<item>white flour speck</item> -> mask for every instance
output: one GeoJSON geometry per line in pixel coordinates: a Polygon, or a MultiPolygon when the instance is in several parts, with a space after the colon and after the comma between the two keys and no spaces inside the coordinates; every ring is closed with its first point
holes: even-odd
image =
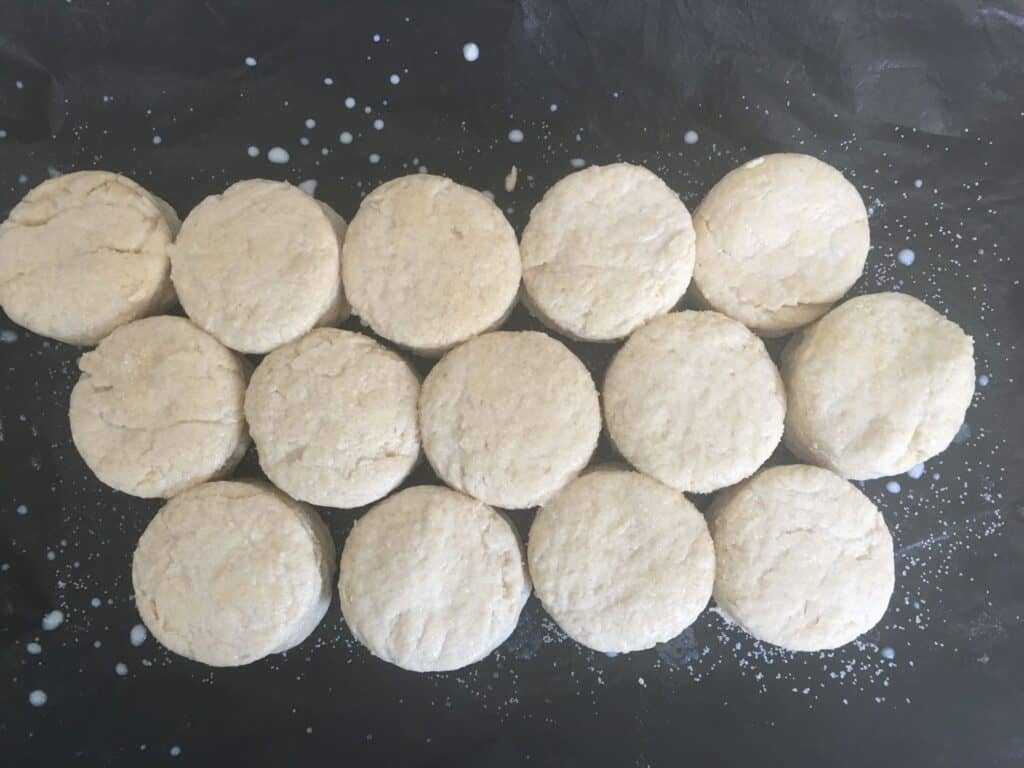
{"type": "Polygon", "coordinates": [[[26,652],[31,655],[38,655],[42,653],[42,647],[39,643],[35,642],[29,642],[26,646],[26,652]]]}
{"type": "Polygon", "coordinates": [[[353,140],[353,136],[349,131],[344,131],[339,134],[339,141],[343,144],[351,144],[353,140]]]}
{"type": "Polygon", "coordinates": [[[925,465],[922,463],[917,464],[909,470],[908,470],[906,474],[913,479],[920,479],[925,472],[925,465]]]}
{"type": "Polygon", "coordinates": [[[570,166],[575,169],[580,169],[584,167],[586,163],[583,158],[572,158],[570,161],[570,166]]]}
{"type": "Polygon", "coordinates": [[[642,677],[638,677],[637,681],[640,686],[646,688],[646,682],[644,678],[642,677]]]}
{"type": "Polygon", "coordinates": [[[377,118],[379,119],[374,120],[373,125],[374,129],[379,131],[384,129],[384,120],[377,118]]]}
{"type": "Polygon", "coordinates": [[[372,164],[377,164],[381,161],[381,156],[377,153],[371,153],[368,158],[369,162],[372,164]]]}
{"type": "Polygon", "coordinates": [[[316,179],[309,179],[299,183],[297,187],[311,197],[315,197],[315,193],[318,183],[316,179]]]}
{"type": "Polygon", "coordinates": [[[468,62],[474,62],[478,60],[480,54],[480,50],[477,44],[473,42],[469,42],[464,45],[462,51],[464,59],[468,62]]]}
{"type": "Polygon", "coordinates": [[[525,136],[522,130],[518,129],[512,129],[508,134],[508,140],[513,143],[523,143],[525,136]]]}
{"type": "Polygon", "coordinates": [[[258,61],[254,57],[250,56],[245,58],[244,62],[247,66],[251,67],[255,67],[258,61]]]}
{"type": "Polygon", "coordinates": [[[126,676],[128,673],[128,669],[126,665],[122,662],[115,663],[115,673],[119,676],[126,676]]]}
{"type": "Polygon", "coordinates": [[[28,698],[29,703],[34,707],[41,707],[45,705],[47,701],[47,694],[41,690],[37,689],[30,692],[28,698]]]}
{"type": "Polygon", "coordinates": [[[347,109],[353,109],[356,105],[356,100],[350,96],[345,98],[344,103],[347,109]]]}
{"type": "Polygon", "coordinates": [[[889,493],[896,494],[901,491],[901,486],[899,482],[894,480],[892,480],[886,483],[886,489],[889,493]]]}
{"type": "Polygon", "coordinates": [[[283,147],[272,147],[267,153],[267,158],[271,163],[278,164],[282,164],[286,163],[291,159],[289,154],[283,147]]]}
{"type": "Polygon", "coordinates": [[[311,129],[315,128],[316,124],[315,119],[311,118],[307,118],[304,123],[304,124],[307,129],[311,129]]]}
{"type": "Polygon", "coordinates": [[[58,628],[63,622],[65,617],[62,611],[58,609],[56,609],[43,616],[41,624],[43,630],[48,631],[52,631],[58,628]]]}
{"type": "Polygon", "coordinates": [[[396,85],[400,83],[400,76],[397,74],[390,74],[389,81],[392,85],[396,85]]]}
{"type": "Polygon", "coordinates": [[[28,509],[26,505],[21,504],[16,507],[16,513],[22,516],[27,515],[28,509]]]}
{"type": "Polygon", "coordinates": [[[683,139],[686,144],[691,145],[698,143],[699,139],[699,134],[694,130],[689,130],[685,132],[683,139]]]}
{"type": "Polygon", "coordinates": [[[257,146],[253,145],[247,148],[247,153],[249,157],[254,158],[258,157],[260,154],[260,150],[257,146]]]}
{"type": "Polygon", "coordinates": [[[148,633],[144,625],[140,624],[135,624],[130,631],[130,642],[133,647],[141,647],[147,639],[148,633]]]}
{"type": "Polygon", "coordinates": [[[899,251],[897,255],[897,260],[903,265],[909,267],[914,263],[916,255],[913,250],[905,248],[899,251]]]}

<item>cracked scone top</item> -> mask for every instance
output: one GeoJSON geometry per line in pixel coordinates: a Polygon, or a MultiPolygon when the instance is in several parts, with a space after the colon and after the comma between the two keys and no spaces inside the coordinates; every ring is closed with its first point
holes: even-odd
{"type": "Polygon", "coordinates": [[[582,644],[605,653],[620,653],[642,650],[674,638],[690,625],[706,606],[711,595],[715,566],[713,545],[704,518],[682,494],[640,473],[614,467],[600,467],[575,479],[539,510],[529,533],[528,562],[534,588],[545,609],[566,633],[582,644]]]}
{"type": "Polygon", "coordinates": [[[252,481],[212,482],[186,491],[170,500],[154,517],[140,539],[133,558],[132,580],[137,608],[147,628],[161,644],[177,654],[213,666],[239,666],[294,647],[307,638],[324,616],[331,599],[336,553],[330,533],[316,511],[263,483],[252,481]]]}
{"type": "Polygon", "coordinates": [[[867,212],[857,189],[835,168],[815,158],[798,154],[771,154],[751,161],[730,172],[713,187],[694,213],[696,256],[693,278],[696,296],[711,308],[736,319],[761,335],[778,337],[819,318],[852,287],[863,271],[870,240],[867,212]]]}
{"type": "Polygon", "coordinates": [[[578,340],[609,341],[623,338],[652,317],[670,311],[684,295],[693,271],[695,235],[689,212],[678,196],[657,176],[642,166],[619,163],[606,166],[594,166],[567,176],[552,186],[532,211],[521,241],[525,302],[533,314],[551,328],[578,340]]]}
{"type": "Polygon", "coordinates": [[[79,360],[81,375],[71,392],[69,418],[73,442],[86,463],[103,483],[138,497],[170,497],[192,486],[229,473],[242,458],[249,440],[242,409],[248,371],[244,361],[186,319],[169,315],[141,319],[120,327],[79,360]]]}
{"type": "Polygon", "coordinates": [[[413,369],[400,357],[363,334],[321,327],[267,355],[254,372],[245,399],[246,416],[261,465],[271,481],[294,498],[319,505],[346,508],[357,507],[376,501],[398,486],[415,465],[420,451],[417,417],[419,381],[413,369]]]}
{"type": "Polygon", "coordinates": [[[660,316],[635,332],[614,357],[606,372],[603,391],[604,412],[610,438],[625,459],[637,469],[680,491],[706,493],[733,484],[749,476],[769,458],[782,437],[786,404],[782,380],[762,341],[738,322],[714,311],[686,311],[660,316]]]}
{"type": "Polygon", "coordinates": [[[343,249],[342,266],[345,291],[356,315],[378,335],[420,354],[435,356],[471,337],[501,325],[517,299],[522,267],[515,233],[499,208],[481,193],[436,175],[418,174],[395,179],[379,186],[365,198],[350,225],[343,249]]]}
{"type": "Polygon", "coordinates": [[[421,436],[426,457],[439,476],[448,484],[493,506],[515,509],[531,507],[543,502],[584,469],[596,447],[601,425],[598,395],[588,370],[564,345],[542,332],[494,332],[477,337],[452,350],[430,372],[423,383],[419,405],[421,436]]]}
{"type": "Polygon", "coordinates": [[[402,491],[381,502],[356,522],[346,541],[340,563],[339,589],[342,612],[352,634],[376,656],[402,668],[422,672],[451,671],[484,659],[512,633],[531,589],[516,530],[502,515],[475,499],[440,486],[415,486],[402,491]]]}
{"type": "Polygon", "coordinates": [[[171,250],[172,279],[182,306],[192,320],[229,347],[243,353],[263,354],[304,334],[313,327],[340,323],[350,311],[342,291],[340,273],[340,250],[346,227],[344,220],[328,207],[288,183],[254,179],[238,182],[220,194],[209,196],[189,213],[171,250]]]}
{"type": "Polygon", "coordinates": [[[123,323],[166,310],[174,304],[168,249],[180,225],[173,208],[131,180],[114,173],[85,170],[47,180],[29,192],[0,227],[0,304],[11,320],[36,333],[71,344],[93,345],[123,323]]]}
{"type": "Polygon", "coordinates": [[[900,293],[878,293],[850,299],[789,341],[782,354],[782,372],[790,398],[784,439],[788,448],[802,460],[829,468],[847,478],[863,480],[903,473],[943,451],[950,444],[963,422],[974,392],[975,374],[972,339],[955,324],[916,298],[900,293]]]}
{"type": "Polygon", "coordinates": [[[825,469],[803,465],[771,467],[717,497],[707,513],[716,556],[715,600],[725,614],[758,639],[795,651],[815,651],[840,647],[872,628],[883,617],[894,588],[894,555],[891,535],[875,505],[853,485],[825,469]]]}

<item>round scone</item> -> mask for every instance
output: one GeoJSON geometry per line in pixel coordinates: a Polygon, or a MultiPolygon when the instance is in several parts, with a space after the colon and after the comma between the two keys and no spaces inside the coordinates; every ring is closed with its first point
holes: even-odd
{"type": "Polygon", "coordinates": [[[409,671],[430,672],[455,670],[485,658],[513,632],[531,589],[517,533],[504,517],[479,501],[440,486],[417,486],[403,490],[380,503],[356,522],[346,541],[340,563],[339,589],[342,612],[352,634],[376,656],[409,671]]]}
{"type": "Polygon", "coordinates": [[[340,273],[340,249],[346,228],[344,220],[327,206],[287,183],[258,179],[237,182],[221,194],[207,197],[187,215],[171,253],[172,277],[180,302],[191,319],[230,348],[245,353],[263,354],[298,337],[317,326],[337,324],[348,316],[349,308],[342,291],[340,273]]]}
{"type": "Polygon", "coordinates": [[[515,233],[499,208],[481,193],[439,176],[420,174],[397,178],[380,186],[364,199],[350,226],[343,250],[342,266],[345,291],[356,315],[379,335],[419,354],[435,356],[475,335],[500,326],[512,309],[520,286],[521,264],[515,233]]]}
{"type": "Polygon", "coordinates": [[[761,335],[778,337],[819,318],[850,289],[862,273],[870,243],[867,212],[857,189],[835,168],[815,158],[798,154],[772,154],[752,160],[726,175],[710,191],[695,212],[696,256],[693,278],[698,301],[741,322],[761,335]]]}
{"type": "Polygon", "coordinates": [[[212,666],[240,666],[292,648],[307,638],[323,617],[330,603],[336,553],[330,532],[314,509],[291,499],[263,482],[212,482],[189,490],[170,500],[147,526],[134,553],[132,576],[136,604],[145,625],[159,642],[175,653],[212,666]]]}
{"type": "Polygon", "coordinates": [[[718,496],[707,513],[716,553],[715,600],[724,613],[756,638],[794,651],[815,651],[840,647],[872,628],[883,616],[894,588],[894,555],[892,538],[881,514],[870,500],[853,485],[827,470],[803,465],[771,467],[718,496]]]}
{"type": "Polygon", "coordinates": [[[769,458],[781,439],[787,402],[782,380],[762,341],[739,323],[713,311],[686,311],[658,317],[636,331],[614,357],[606,373],[603,392],[605,419],[612,442],[632,466],[679,491],[707,493],[733,484],[751,475],[769,458]]]}
{"type": "Polygon", "coordinates": [[[413,369],[400,357],[363,334],[321,327],[271,353],[256,368],[245,396],[245,413],[262,468],[271,481],[294,498],[324,506],[354,508],[376,501],[398,486],[416,464],[420,451],[417,418],[419,381],[413,369]]]}
{"type": "Polygon", "coordinates": [[[595,449],[602,425],[597,391],[586,367],[564,345],[542,332],[495,332],[472,339],[448,353],[431,371],[423,383],[419,405],[421,437],[425,453],[434,470],[446,483],[489,504],[510,509],[528,508],[542,503],[584,469],[595,449]]]}
{"type": "Polygon", "coordinates": [[[679,635],[706,606],[711,595],[715,569],[714,548],[704,518],[682,494],[650,478],[631,470],[601,467],[574,480],[539,510],[530,531],[528,550],[529,571],[537,594],[548,613],[569,636],[589,648],[608,653],[622,653],[646,649],[679,635]]]}
{"type": "Polygon", "coordinates": [[[693,271],[695,236],[690,214],[680,199],[659,177],[642,166],[621,163],[605,166],[594,166],[571,174],[554,185],[534,208],[521,238],[525,302],[533,314],[548,326],[577,340],[612,341],[626,336],[649,319],[672,309],[684,295],[693,271]]]}
{"type": "Polygon", "coordinates": [[[853,298],[789,341],[782,354],[782,369],[790,399],[786,422],[785,444],[798,458],[830,469],[844,477],[861,480],[900,474],[946,449],[961,426],[975,390],[973,341],[961,328],[919,300],[905,294],[881,293],[853,298]]]}
{"type": "Polygon", "coordinates": [[[174,304],[175,297],[170,278],[169,246],[180,226],[172,207],[124,176],[101,171],[82,171],[49,179],[30,191],[0,227],[0,305],[13,321],[35,333],[72,344],[94,345],[119,326],[141,317],[166,310],[174,304]]]}
{"type": "Polygon", "coordinates": [[[84,461],[104,484],[138,497],[170,497],[188,488],[229,473],[240,462],[249,442],[243,411],[243,402],[249,370],[245,362],[183,317],[159,316],[139,320],[120,327],[79,359],[81,375],[70,395],[69,419],[73,441],[84,461]]]}

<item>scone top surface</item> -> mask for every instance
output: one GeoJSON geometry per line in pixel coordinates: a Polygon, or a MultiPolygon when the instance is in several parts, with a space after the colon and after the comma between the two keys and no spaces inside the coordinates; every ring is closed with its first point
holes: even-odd
{"type": "Polygon", "coordinates": [[[0,304],[11,319],[33,332],[72,344],[93,345],[117,327],[132,320],[167,309],[174,303],[168,249],[180,224],[172,208],[123,175],[100,171],[82,171],[49,179],[30,191],[0,227],[0,304]]]}
{"type": "Polygon", "coordinates": [[[623,338],[652,317],[671,310],[685,293],[693,271],[695,235],[690,215],[680,198],[660,178],[642,166],[621,163],[605,166],[594,166],[567,176],[555,184],[533,210],[522,237],[523,281],[531,310],[547,325],[578,340],[609,341],[623,338]]]}
{"type": "Polygon", "coordinates": [[[878,293],[853,298],[789,341],[782,355],[782,369],[789,396],[785,441],[796,456],[852,479],[868,479],[902,473],[943,451],[950,444],[963,422],[974,392],[975,374],[972,339],[955,324],[919,300],[901,293],[878,293]]]}
{"type": "Polygon", "coordinates": [[[518,537],[508,520],[481,502],[441,486],[417,486],[406,489],[379,503],[355,524],[345,544],[341,560],[339,586],[342,611],[350,630],[374,655],[411,671],[432,672],[457,669],[483,659],[512,633],[531,589],[518,537]]]}
{"type": "Polygon", "coordinates": [[[538,597],[559,626],[577,641],[600,652],[619,653],[645,649],[675,637],[694,621],[711,597],[715,565],[713,544],[703,517],[682,494],[640,473],[613,467],[600,467],[574,480],[539,510],[530,532],[528,551],[530,571],[538,597]]]}
{"type": "Polygon", "coordinates": [[[340,322],[350,311],[342,293],[340,275],[340,244],[345,232],[345,223],[335,212],[290,184],[259,179],[238,182],[220,194],[205,198],[186,218],[171,252],[172,278],[183,308],[193,321],[231,348],[244,353],[264,353],[303,334],[315,326],[340,322]]]}
{"type": "Polygon", "coordinates": [[[175,496],[155,516],[143,534],[134,555],[132,576],[136,605],[149,631],[171,651],[212,666],[239,666],[292,647],[307,637],[323,616],[329,604],[336,556],[328,530],[312,507],[294,501],[265,483],[235,481],[207,483],[175,496]]]}
{"type": "Polygon", "coordinates": [[[355,313],[379,335],[420,354],[437,355],[475,335],[500,325],[517,298],[521,274],[521,263],[515,233],[500,210],[481,193],[436,175],[418,174],[395,179],[380,186],[365,198],[349,228],[343,251],[343,277],[346,293],[355,313]]]}
{"type": "Polygon", "coordinates": [[[717,497],[708,514],[716,555],[715,599],[720,607],[754,637],[791,650],[811,651],[835,648],[851,641],[874,626],[884,614],[894,587],[894,556],[891,535],[875,505],[853,485],[827,470],[804,465],[771,467],[717,497]]]}
{"type": "Polygon", "coordinates": [[[249,442],[242,408],[248,373],[246,362],[183,317],[159,316],[140,319],[117,329],[78,360],[81,375],[70,396],[69,420],[74,444],[90,468],[102,482],[123,492],[142,497],[167,497],[228,472],[239,462],[249,442]]]}
{"type": "Polygon", "coordinates": [[[852,287],[863,271],[870,239],[866,208],[856,188],[835,168],[815,158],[799,154],[771,154],[751,161],[729,173],[713,187],[693,214],[696,233],[696,259],[693,278],[698,293],[711,308],[735,318],[761,335],[780,336],[819,318],[852,287]]]}
{"type": "Polygon", "coordinates": [[[494,332],[475,338],[449,352],[432,370],[423,383],[420,401],[420,425],[424,451],[433,468],[448,484],[490,504],[511,509],[526,508],[542,503],[584,468],[596,448],[601,422],[597,391],[586,367],[564,345],[542,332],[494,332]]]}
{"type": "Polygon", "coordinates": [[[319,328],[269,354],[255,370],[245,398],[246,415],[259,455],[260,463],[270,480],[293,497],[319,505],[347,508],[356,507],[376,501],[398,486],[414,466],[421,452],[416,414],[420,383],[409,363],[365,335],[332,328],[319,328]]]}

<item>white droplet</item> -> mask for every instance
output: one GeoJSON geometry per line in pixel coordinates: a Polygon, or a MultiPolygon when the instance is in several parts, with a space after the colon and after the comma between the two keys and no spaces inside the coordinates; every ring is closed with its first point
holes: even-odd
{"type": "Polygon", "coordinates": [[[349,131],[344,131],[339,134],[339,141],[343,144],[351,144],[353,140],[353,136],[349,131]]]}
{"type": "Polygon", "coordinates": [[[0,331],[0,343],[13,343],[17,341],[18,337],[17,333],[11,330],[5,329],[0,331]]]}
{"type": "Polygon", "coordinates": [[[890,647],[886,647],[881,649],[881,653],[882,657],[890,660],[894,659],[896,654],[894,649],[890,647]]]}
{"type": "Polygon", "coordinates": [[[310,143],[310,139],[307,137],[303,136],[299,138],[299,142],[301,146],[308,146],[310,143]]]}
{"type": "Polygon", "coordinates": [[[26,650],[28,654],[33,655],[38,655],[42,653],[42,647],[39,643],[35,642],[29,642],[26,646],[26,650]]]}
{"type": "Polygon", "coordinates": [[[477,44],[473,42],[469,42],[464,45],[462,50],[464,59],[469,62],[474,62],[478,60],[480,54],[480,50],[477,44]]]}
{"type": "Polygon", "coordinates": [[[160,145],[162,142],[162,138],[158,135],[154,135],[152,138],[152,143],[155,145],[160,145]]]}
{"type": "Polygon", "coordinates": [[[575,169],[580,169],[584,167],[586,163],[583,158],[572,158],[570,161],[570,166],[575,169]]]}
{"type": "Polygon", "coordinates": [[[369,114],[372,112],[372,108],[368,105],[364,107],[364,112],[365,114],[369,114]]]}
{"type": "Polygon", "coordinates": [[[41,690],[37,689],[30,692],[28,698],[29,703],[34,707],[43,707],[47,702],[47,694],[41,690]]]}
{"type": "Polygon", "coordinates": [[[180,756],[182,752],[181,748],[178,746],[172,746],[169,751],[170,756],[175,757],[180,756]]]}
{"type": "Polygon", "coordinates": [[[324,85],[331,86],[335,83],[334,82],[333,78],[329,77],[325,77],[323,80],[324,85]]]}
{"type": "Polygon", "coordinates": [[[910,249],[906,248],[899,251],[897,255],[897,259],[902,265],[910,267],[914,263],[916,256],[915,252],[910,249]]]}
{"type": "Polygon", "coordinates": [[[247,66],[252,67],[256,66],[257,61],[254,57],[250,56],[245,58],[244,62],[247,66]]]}
{"type": "Polygon", "coordinates": [[[16,80],[15,83],[17,89],[23,89],[24,85],[22,81],[20,80],[16,80]]]}
{"type": "Polygon", "coordinates": [[[28,183],[28,179],[27,175],[23,174],[20,174],[18,177],[18,182],[23,185],[28,183]]]}
{"type": "Polygon", "coordinates": [[[315,128],[316,124],[315,119],[311,118],[307,118],[304,124],[307,129],[311,129],[315,128]]]}
{"type": "Polygon", "coordinates": [[[270,163],[281,164],[287,163],[290,159],[290,155],[283,147],[276,146],[267,151],[267,158],[270,163]]]}
{"type": "Polygon", "coordinates": [[[316,179],[309,179],[298,183],[298,188],[311,197],[315,197],[315,193],[318,183],[316,179]]]}
{"type": "Polygon", "coordinates": [[[990,383],[990,379],[988,375],[983,374],[978,377],[977,382],[978,380],[978,385],[982,387],[986,387],[990,383]]]}
{"type": "Polygon", "coordinates": [[[140,624],[135,624],[130,631],[130,642],[133,647],[139,647],[144,644],[148,636],[148,632],[144,625],[140,624]]]}
{"type": "Polygon", "coordinates": [[[508,140],[513,143],[520,143],[524,141],[525,136],[523,131],[519,129],[512,129],[508,134],[508,140]]]}
{"type": "Polygon", "coordinates": [[[373,42],[375,43],[379,43],[382,37],[378,34],[374,34],[372,38],[373,42]]]}
{"type": "Polygon", "coordinates": [[[254,158],[258,157],[260,155],[260,151],[258,147],[253,145],[247,148],[247,153],[249,157],[254,158]]]}
{"type": "Polygon", "coordinates": [[[6,130],[4,129],[0,129],[0,139],[4,139],[6,138],[8,134],[6,130]]]}
{"type": "Polygon", "coordinates": [[[489,190],[482,190],[482,194],[486,197],[492,202],[496,201],[495,200],[495,196],[493,192],[489,190]]]}
{"type": "Polygon", "coordinates": [[[694,130],[689,130],[685,132],[683,139],[685,143],[689,145],[696,144],[699,140],[699,134],[694,130]]]}
{"type": "Polygon", "coordinates": [[[126,665],[122,662],[115,663],[115,673],[119,676],[126,676],[128,673],[128,669],[126,665]]]}
{"type": "Polygon", "coordinates": [[[913,467],[909,470],[908,470],[906,474],[913,479],[920,479],[925,472],[925,463],[918,463],[913,467]]]}
{"type": "Polygon", "coordinates": [[[28,509],[26,505],[21,504],[16,507],[16,513],[22,516],[27,515],[28,509]]]}
{"type": "Polygon", "coordinates": [[[923,184],[923,180],[921,179],[915,179],[913,183],[915,188],[919,188],[918,189],[922,188],[923,184]]]}
{"type": "Polygon", "coordinates": [[[553,113],[558,111],[558,104],[554,103],[551,103],[549,107],[549,111],[553,113]]]}
{"type": "Polygon", "coordinates": [[[351,109],[356,106],[356,100],[350,96],[345,98],[344,103],[345,107],[351,109]]]}
{"type": "Polygon", "coordinates": [[[389,80],[391,84],[396,85],[400,83],[400,76],[397,74],[390,74],[389,80]]]}
{"type": "Polygon", "coordinates": [[[43,630],[48,631],[52,631],[58,628],[63,622],[65,617],[62,611],[58,609],[56,609],[43,616],[41,624],[43,630]]]}
{"type": "Polygon", "coordinates": [[[894,480],[890,480],[892,481],[887,482],[885,487],[888,492],[894,494],[898,494],[901,490],[901,486],[899,482],[894,480]]]}
{"type": "Polygon", "coordinates": [[[368,158],[369,162],[372,164],[377,164],[381,161],[381,156],[377,153],[371,153],[368,158]]]}
{"type": "Polygon", "coordinates": [[[93,597],[90,602],[91,606],[95,608],[97,608],[101,606],[102,605],[102,601],[98,598],[97,597],[93,597]]]}
{"type": "Polygon", "coordinates": [[[513,164],[510,171],[506,176],[504,182],[504,187],[506,192],[509,193],[513,192],[516,186],[518,178],[518,168],[513,164]]]}
{"type": "Polygon", "coordinates": [[[377,119],[373,123],[373,128],[379,131],[384,129],[384,121],[381,119],[377,119]]]}

